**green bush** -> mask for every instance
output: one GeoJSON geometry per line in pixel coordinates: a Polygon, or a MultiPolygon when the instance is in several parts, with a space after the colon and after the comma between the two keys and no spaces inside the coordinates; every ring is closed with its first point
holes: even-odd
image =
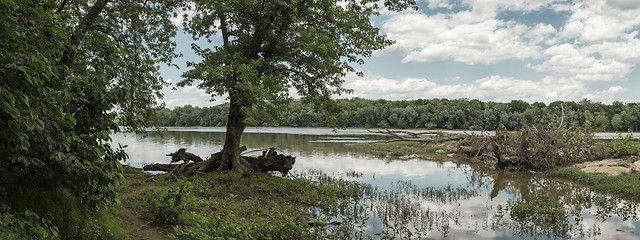
{"type": "Polygon", "coordinates": [[[613,139],[607,146],[605,150],[610,156],[614,158],[618,158],[627,156],[636,155],[640,152],[640,141],[636,140],[633,136],[633,132],[630,132],[625,136],[621,133],[618,132],[618,137],[613,139]]]}
{"type": "Polygon", "coordinates": [[[127,233],[120,226],[119,220],[104,207],[95,209],[89,208],[76,199],[70,192],[61,188],[55,189],[37,189],[21,192],[13,192],[7,200],[0,207],[0,236],[4,239],[125,239],[127,233]]]}
{"type": "Polygon", "coordinates": [[[184,213],[187,213],[191,211],[198,211],[200,205],[199,200],[192,195],[192,190],[193,186],[191,182],[185,181],[187,182],[182,182],[173,187],[164,187],[153,189],[147,192],[143,193],[142,199],[138,199],[138,204],[146,215],[156,223],[171,225],[179,224],[185,222],[183,219],[184,213]]]}

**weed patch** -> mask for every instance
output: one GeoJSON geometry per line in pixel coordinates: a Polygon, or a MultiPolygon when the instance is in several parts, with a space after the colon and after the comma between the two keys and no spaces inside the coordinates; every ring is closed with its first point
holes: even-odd
{"type": "Polygon", "coordinates": [[[586,173],[574,168],[555,168],[557,169],[552,169],[545,172],[547,176],[554,177],[558,177],[589,186],[593,191],[608,193],[638,202],[640,199],[640,173],[627,173],[616,176],[609,176],[602,174],[594,174],[586,173]]]}
{"type": "Polygon", "coordinates": [[[177,239],[321,239],[333,236],[345,236],[352,239],[354,231],[352,224],[348,224],[348,207],[360,198],[359,184],[330,178],[314,178],[303,176],[277,177],[256,172],[243,177],[230,173],[188,177],[177,181],[168,178],[156,177],[158,187],[150,187],[135,193],[129,198],[130,204],[137,208],[149,219],[170,229],[169,238],[177,239]],[[343,219],[345,224],[329,224],[336,219],[343,219]]]}

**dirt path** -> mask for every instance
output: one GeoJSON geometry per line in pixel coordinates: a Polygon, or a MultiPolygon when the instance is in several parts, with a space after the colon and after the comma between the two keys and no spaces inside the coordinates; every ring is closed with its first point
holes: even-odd
{"type": "Polygon", "coordinates": [[[139,192],[150,187],[150,185],[145,183],[153,180],[154,176],[149,174],[131,173],[127,174],[127,171],[140,171],[138,170],[125,169],[125,177],[127,182],[118,190],[120,202],[118,212],[122,222],[122,227],[130,231],[131,233],[131,239],[140,240],[163,240],[167,239],[167,232],[157,226],[154,222],[144,218],[142,214],[135,206],[131,205],[130,197],[135,196],[135,193],[139,192]]]}

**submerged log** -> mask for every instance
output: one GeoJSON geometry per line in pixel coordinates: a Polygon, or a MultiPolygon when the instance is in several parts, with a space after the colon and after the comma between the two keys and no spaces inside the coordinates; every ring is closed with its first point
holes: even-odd
{"type": "Polygon", "coordinates": [[[434,130],[416,132],[412,131],[402,130],[393,130],[389,129],[379,130],[372,130],[368,129],[367,131],[373,133],[378,133],[390,135],[396,137],[395,139],[376,141],[379,142],[386,143],[402,141],[414,142],[427,143],[434,143],[440,141],[448,142],[449,141],[458,141],[466,138],[470,135],[464,134],[455,134],[445,133],[441,131],[432,131],[434,130]],[[444,134],[441,139],[436,138],[432,137],[426,137],[421,135],[437,135],[439,134],[444,134]],[[404,136],[400,134],[408,135],[409,136],[404,136]]]}
{"type": "MultiPolygon", "coordinates": [[[[188,175],[213,171],[220,167],[222,152],[218,152],[210,155],[204,162],[200,157],[192,153],[186,152],[186,148],[180,148],[177,152],[166,155],[172,157],[172,163],[182,160],[185,161],[181,164],[152,164],[144,166],[143,169],[149,171],[162,171],[188,175]],[[200,159],[200,161],[195,161],[192,159],[200,159]],[[174,159],[179,158],[178,161],[174,159]]],[[[295,162],[295,157],[278,154],[274,148],[270,148],[263,151],[262,155],[257,157],[241,156],[256,170],[265,172],[272,171],[277,171],[286,174],[292,169],[295,162]]],[[[246,147],[242,146],[241,151],[246,150],[246,147]]]]}

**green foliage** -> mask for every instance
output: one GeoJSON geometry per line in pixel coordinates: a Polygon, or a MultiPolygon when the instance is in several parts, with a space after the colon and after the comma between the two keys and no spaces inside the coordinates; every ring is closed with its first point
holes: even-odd
{"type": "Polygon", "coordinates": [[[442,131],[437,131],[436,135],[433,138],[434,142],[437,143],[442,143],[446,141],[447,139],[447,134],[442,131]]]}
{"type": "MultiPolygon", "coordinates": [[[[569,106],[573,104],[576,108],[565,107],[565,123],[569,123],[571,127],[579,127],[594,131],[610,131],[614,130],[611,122],[614,116],[622,117],[623,111],[626,119],[640,118],[640,105],[630,103],[625,105],[617,104],[606,105],[601,103],[581,102],[560,102],[553,104],[536,103],[528,105],[519,103],[517,107],[511,107],[509,103],[486,102],[462,99],[453,100],[441,99],[388,101],[390,100],[370,100],[354,98],[336,100],[343,112],[337,118],[335,124],[346,127],[375,128],[416,128],[439,129],[462,129],[495,130],[501,123],[509,130],[518,130],[524,125],[534,125],[538,126],[556,124],[560,121],[562,115],[559,103],[569,106]]],[[[229,103],[217,106],[200,108],[191,106],[177,107],[173,110],[165,109],[161,111],[160,124],[164,126],[225,126],[227,122],[229,103]]],[[[298,101],[292,101],[287,108],[272,113],[279,115],[278,123],[257,119],[250,125],[261,126],[322,127],[331,127],[335,125],[323,122],[327,117],[328,112],[314,109],[313,105],[298,101]]],[[[623,130],[632,129],[640,126],[631,121],[619,122],[623,130]]]]}
{"type": "Polygon", "coordinates": [[[49,205],[50,211],[38,210],[37,203],[22,207],[21,203],[31,200],[9,202],[6,206],[16,212],[10,213],[32,236],[45,238],[54,237],[57,231],[60,238],[105,238],[86,217],[94,213],[99,214],[102,206],[114,203],[116,199],[114,187],[122,179],[120,162],[127,159],[123,146],[111,147],[109,134],[120,131],[119,121],[127,131],[138,131],[153,124],[153,108],[163,83],[158,74],[158,63],[169,61],[174,56],[172,43],[169,38],[175,34],[175,27],[169,19],[178,4],[173,1],[118,1],[107,4],[106,0],[90,1],[73,1],[33,0],[15,1],[0,1],[0,115],[0,199],[8,199],[14,196],[27,196],[40,200],[42,196],[28,194],[45,189],[65,190],[69,200],[60,203],[78,202],[87,209],[65,214],[57,212],[80,208],[70,205],[65,206],[49,205]],[[39,228],[28,226],[42,226],[46,231],[32,231],[39,228]],[[59,231],[47,226],[59,227],[59,231]],[[79,230],[77,226],[89,226],[79,230]]]}
{"type": "Polygon", "coordinates": [[[144,200],[141,200],[143,203],[141,207],[146,215],[150,216],[153,221],[161,224],[172,225],[186,221],[179,218],[182,217],[182,212],[193,212],[197,211],[201,204],[193,196],[190,192],[190,182],[186,182],[181,185],[171,188],[157,188],[153,189],[148,193],[144,200]]]}
{"type": "Polygon", "coordinates": [[[617,133],[618,137],[613,139],[605,148],[605,150],[610,156],[614,158],[618,158],[628,156],[637,155],[640,151],[640,140],[634,138],[632,132],[628,132],[624,137],[622,133],[617,133]]]}
{"type": "Polygon", "coordinates": [[[0,219],[4,219],[0,225],[0,233],[7,230],[8,234],[15,236],[15,239],[124,239],[127,233],[120,227],[120,221],[106,208],[101,208],[97,211],[88,207],[79,201],[72,194],[61,188],[51,190],[43,189],[31,190],[20,194],[16,193],[6,200],[6,205],[0,205],[0,219]]]}
{"type": "Polygon", "coordinates": [[[633,173],[623,174],[616,176],[609,176],[601,174],[592,174],[586,173],[574,168],[555,168],[557,169],[552,169],[545,172],[548,176],[555,177],[559,177],[590,186],[595,191],[608,193],[625,198],[637,201],[640,201],[640,173],[633,173]]]}
{"type": "Polygon", "coordinates": [[[326,176],[317,178],[305,177],[280,178],[264,174],[252,174],[246,177],[239,177],[235,174],[227,173],[193,177],[176,183],[167,178],[158,178],[153,188],[146,189],[136,193],[129,200],[147,216],[155,222],[171,227],[170,239],[322,239],[326,238],[334,239],[338,236],[350,237],[354,227],[345,220],[343,227],[329,224],[330,220],[345,212],[358,198],[361,192],[357,183],[333,179],[326,176]],[[312,229],[310,226],[310,220],[317,223],[312,229]],[[311,213],[317,216],[311,218],[311,213]]]}
{"type": "Polygon", "coordinates": [[[528,201],[519,201],[513,204],[510,209],[510,215],[515,221],[524,225],[534,224],[537,229],[544,231],[552,231],[548,234],[552,234],[555,236],[564,236],[570,229],[569,215],[570,211],[565,208],[563,204],[552,200],[546,195],[539,195],[528,201]]]}

